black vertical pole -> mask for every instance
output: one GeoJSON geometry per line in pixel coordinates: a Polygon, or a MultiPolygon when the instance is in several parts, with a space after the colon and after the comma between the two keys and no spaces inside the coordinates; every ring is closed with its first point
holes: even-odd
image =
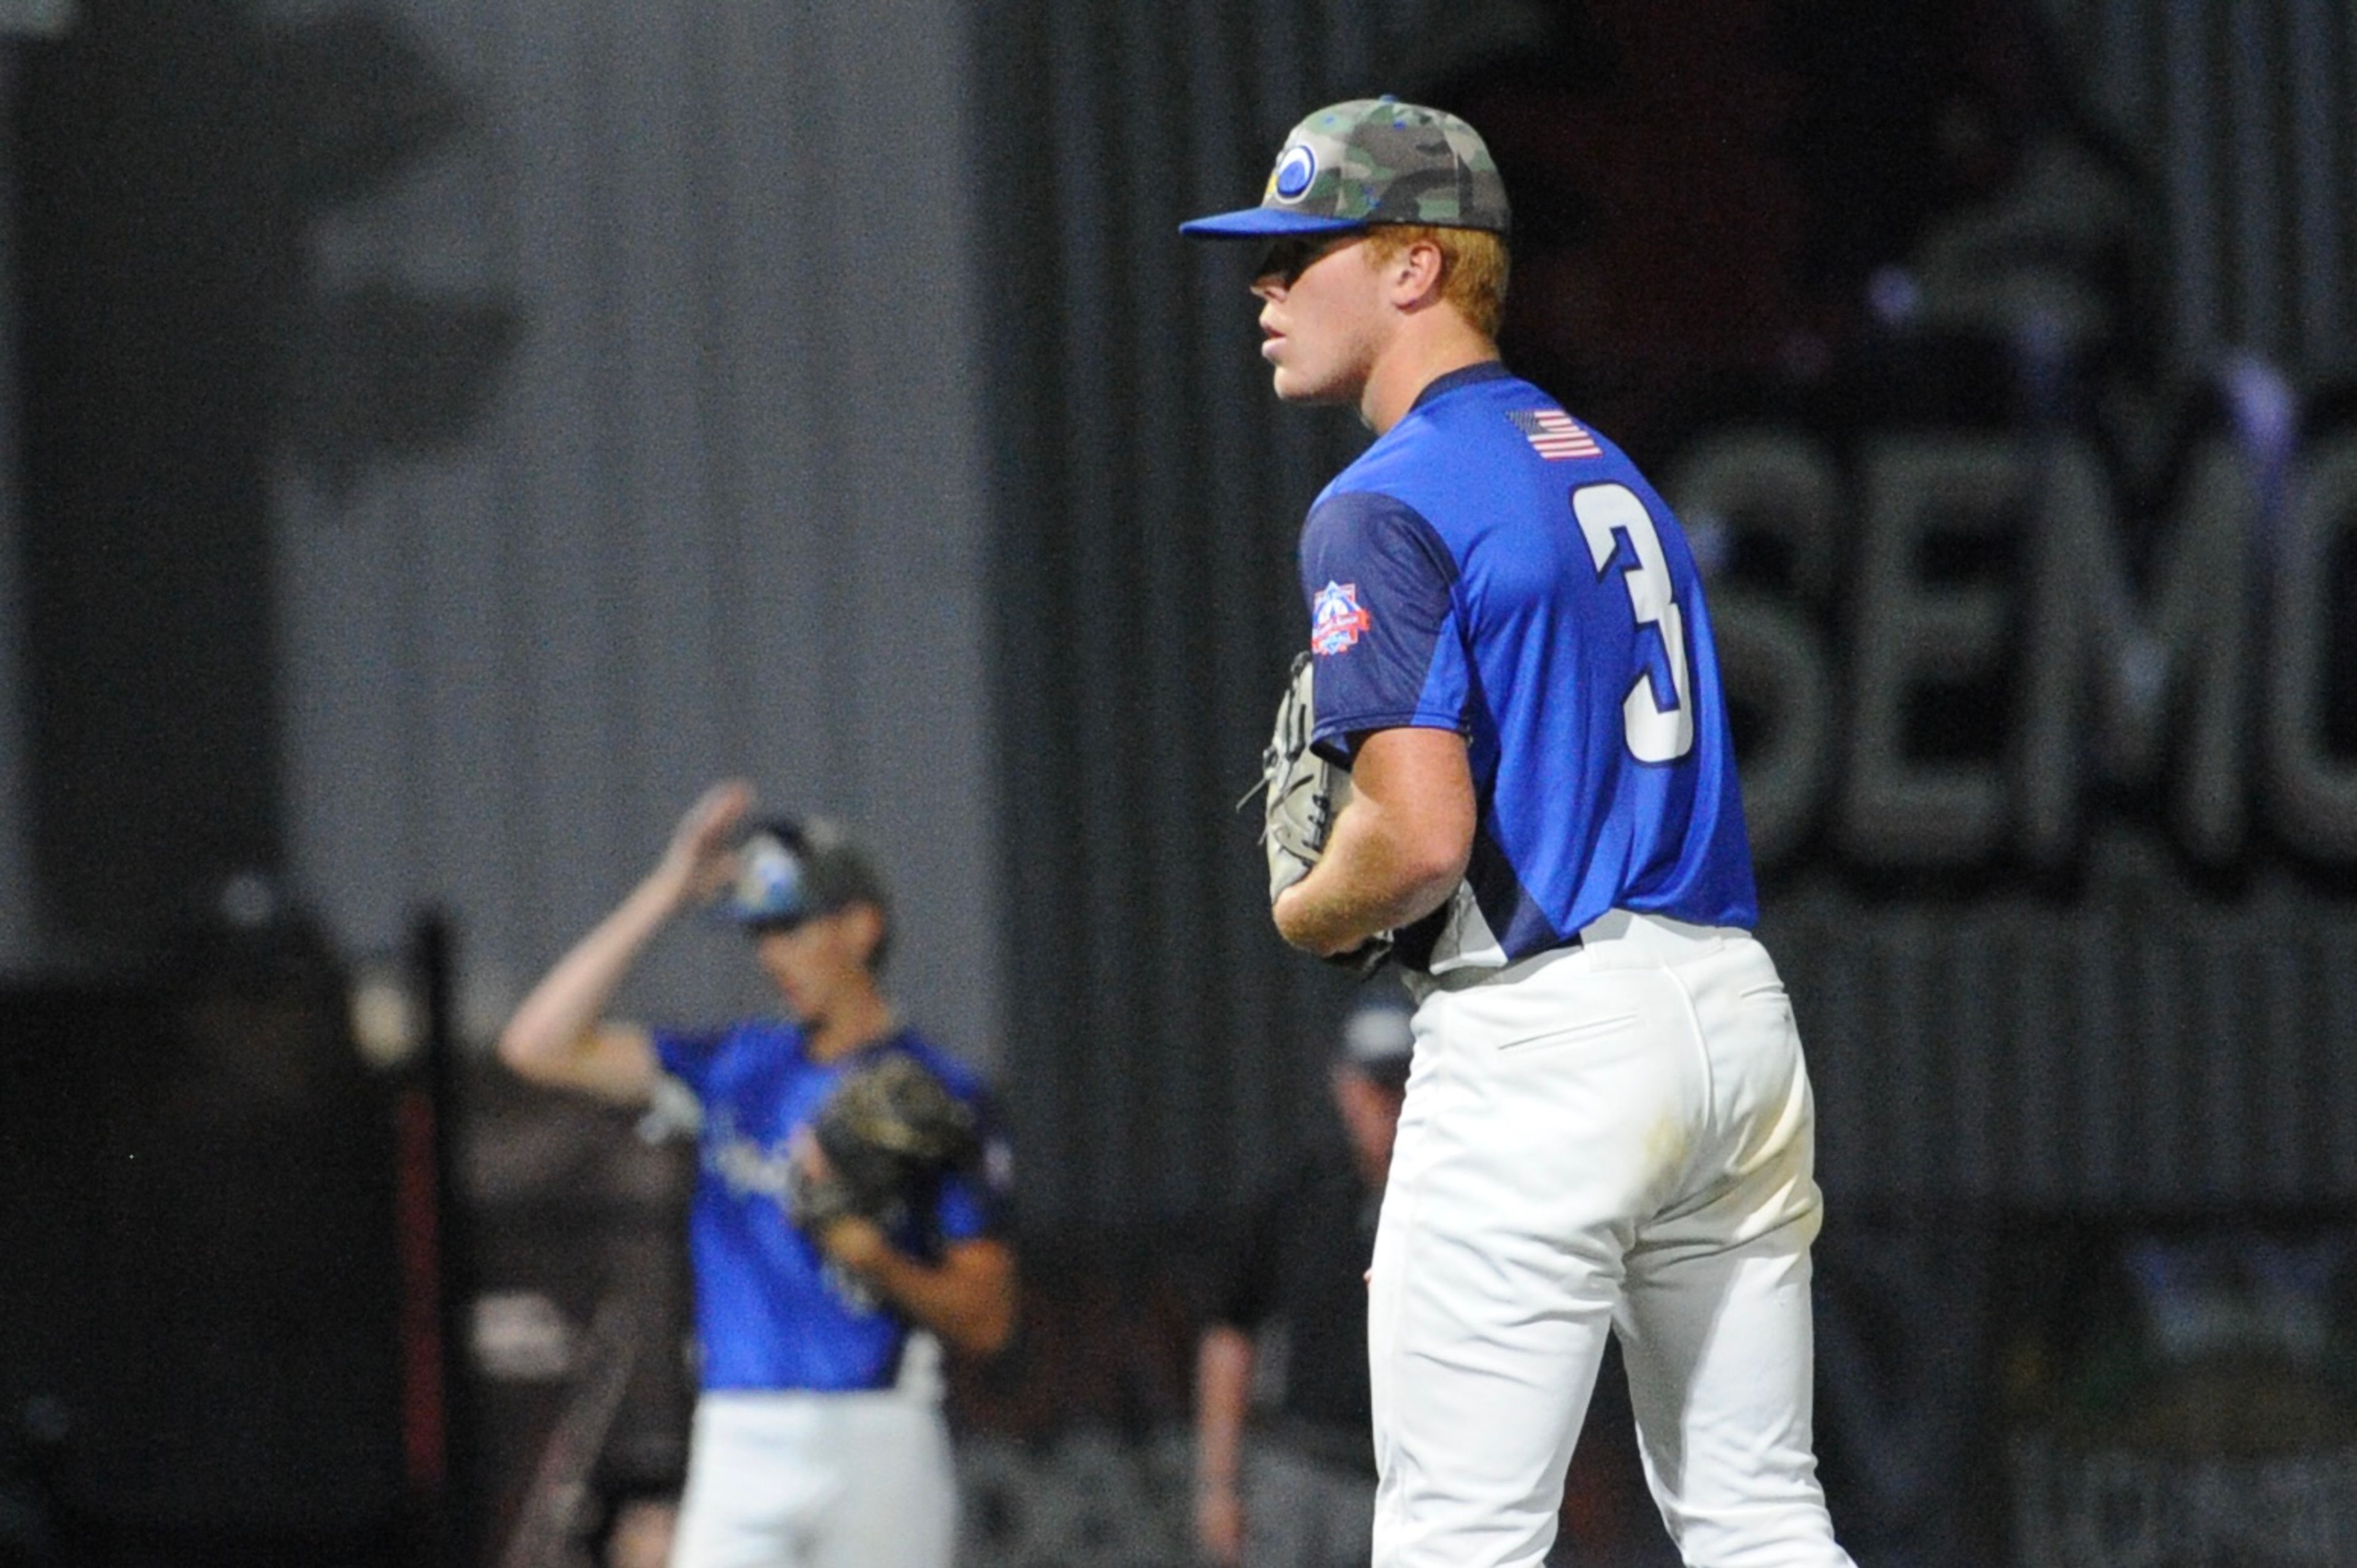
{"type": "Polygon", "coordinates": [[[403,1359],[403,1423],[404,1466],[417,1531],[417,1568],[477,1568],[482,1560],[483,1530],[468,1346],[468,1313],[473,1295],[468,1229],[457,1174],[461,1047],[456,1021],[454,936],[447,916],[429,909],[412,925],[411,961],[423,1007],[424,1032],[417,1067],[397,1102],[403,1359]]]}

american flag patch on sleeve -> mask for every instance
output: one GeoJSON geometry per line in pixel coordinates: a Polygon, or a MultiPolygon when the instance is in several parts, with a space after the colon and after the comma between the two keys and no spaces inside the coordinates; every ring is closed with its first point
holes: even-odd
{"type": "Polygon", "coordinates": [[[1601,456],[1600,447],[1589,433],[1557,408],[1510,412],[1508,415],[1541,456],[1549,460],[1601,456]]]}

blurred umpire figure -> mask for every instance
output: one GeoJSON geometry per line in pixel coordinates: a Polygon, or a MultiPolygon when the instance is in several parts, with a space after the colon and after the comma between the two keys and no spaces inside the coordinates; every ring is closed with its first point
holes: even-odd
{"type": "Polygon", "coordinates": [[[1199,1544],[1212,1562],[1257,1568],[1346,1568],[1368,1563],[1376,1482],[1367,1366],[1367,1271],[1409,1067],[1412,1037],[1404,997],[1399,1003],[1362,1002],[1346,1019],[1328,1076],[1345,1141],[1318,1144],[1286,1182],[1256,1206],[1198,1350],[1195,1517],[1199,1544]]]}
{"type": "Polygon", "coordinates": [[[978,1356],[999,1349],[1014,1328],[1017,1284],[1013,1253],[999,1233],[1006,1160],[974,1074],[901,1023],[878,978],[892,934],[888,897],[869,859],[833,824],[818,819],[747,826],[753,793],[741,781],[716,784],[685,813],[652,871],[539,981],[501,1033],[499,1054],[514,1072],[543,1084],[579,1090],[696,1130],[702,1156],[690,1217],[701,1380],[673,1568],[947,1568],[955,1545],[957,1505],[948,1433],[941,1412],[940,1346],[978,1356]],[[977,1112],[987,1152],[976,1166],[942,1179],[933,1202],[892,1230],[855,1215],[797,1230],[786,1205],[794,1163],[810,1161],[809,1123],[844,1077],[896,1052],[912,1057],[977,1112]],[[637,959],[670,921],[727,893],[724,907],[749,933],[754,959],[780,993],[784,1015],[747,1019],[709,1033],[673,1033],[607,1017],[608,1005],[637,959]]]}

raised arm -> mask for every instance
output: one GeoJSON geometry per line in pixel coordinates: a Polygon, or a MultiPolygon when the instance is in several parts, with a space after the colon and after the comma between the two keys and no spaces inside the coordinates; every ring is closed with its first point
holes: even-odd
{"type": "Polygon", "coordinates": [[[620,1104],[642,1104],[651,1093],[659,1071],[651,1035],[640,1026],[605,1017],[607,1009],[625,976],[657,933],[679,912],[700,905],[725,886],[737,868],[731,836],[753,802],[750,786],[730,779],[709,789],[682,819],[658,864],[617,908],[578,941],[537,983],[505,1026],[498,1042],[500,1058],[512,1072],[539,1084],[584,1091],[620,1104]]]}

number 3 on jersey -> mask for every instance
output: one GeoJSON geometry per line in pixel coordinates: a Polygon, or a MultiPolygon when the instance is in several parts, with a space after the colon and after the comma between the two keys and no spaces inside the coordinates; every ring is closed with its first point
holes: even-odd
{"type": "Polygon", "coordinates": [[[1682,612],[1674,596],[1673,584],[1655,524],[1641,498],[1622,484],[1608,483],[1585,487],[1572,493],[1572,507],[1599,577],[1618,553],[1617,537],[1625,533],[1636,560],[1621,573],[1638,628],[1653,627],[1664,647],[1673,700],[1668,709],[1660,704],[1650,672],[1639,673],[1622,703],[1626,740],[1631,753],[1640,762],[1666,763],[1684,756],[1694,745],[1692,701],[1682,612]]]}

